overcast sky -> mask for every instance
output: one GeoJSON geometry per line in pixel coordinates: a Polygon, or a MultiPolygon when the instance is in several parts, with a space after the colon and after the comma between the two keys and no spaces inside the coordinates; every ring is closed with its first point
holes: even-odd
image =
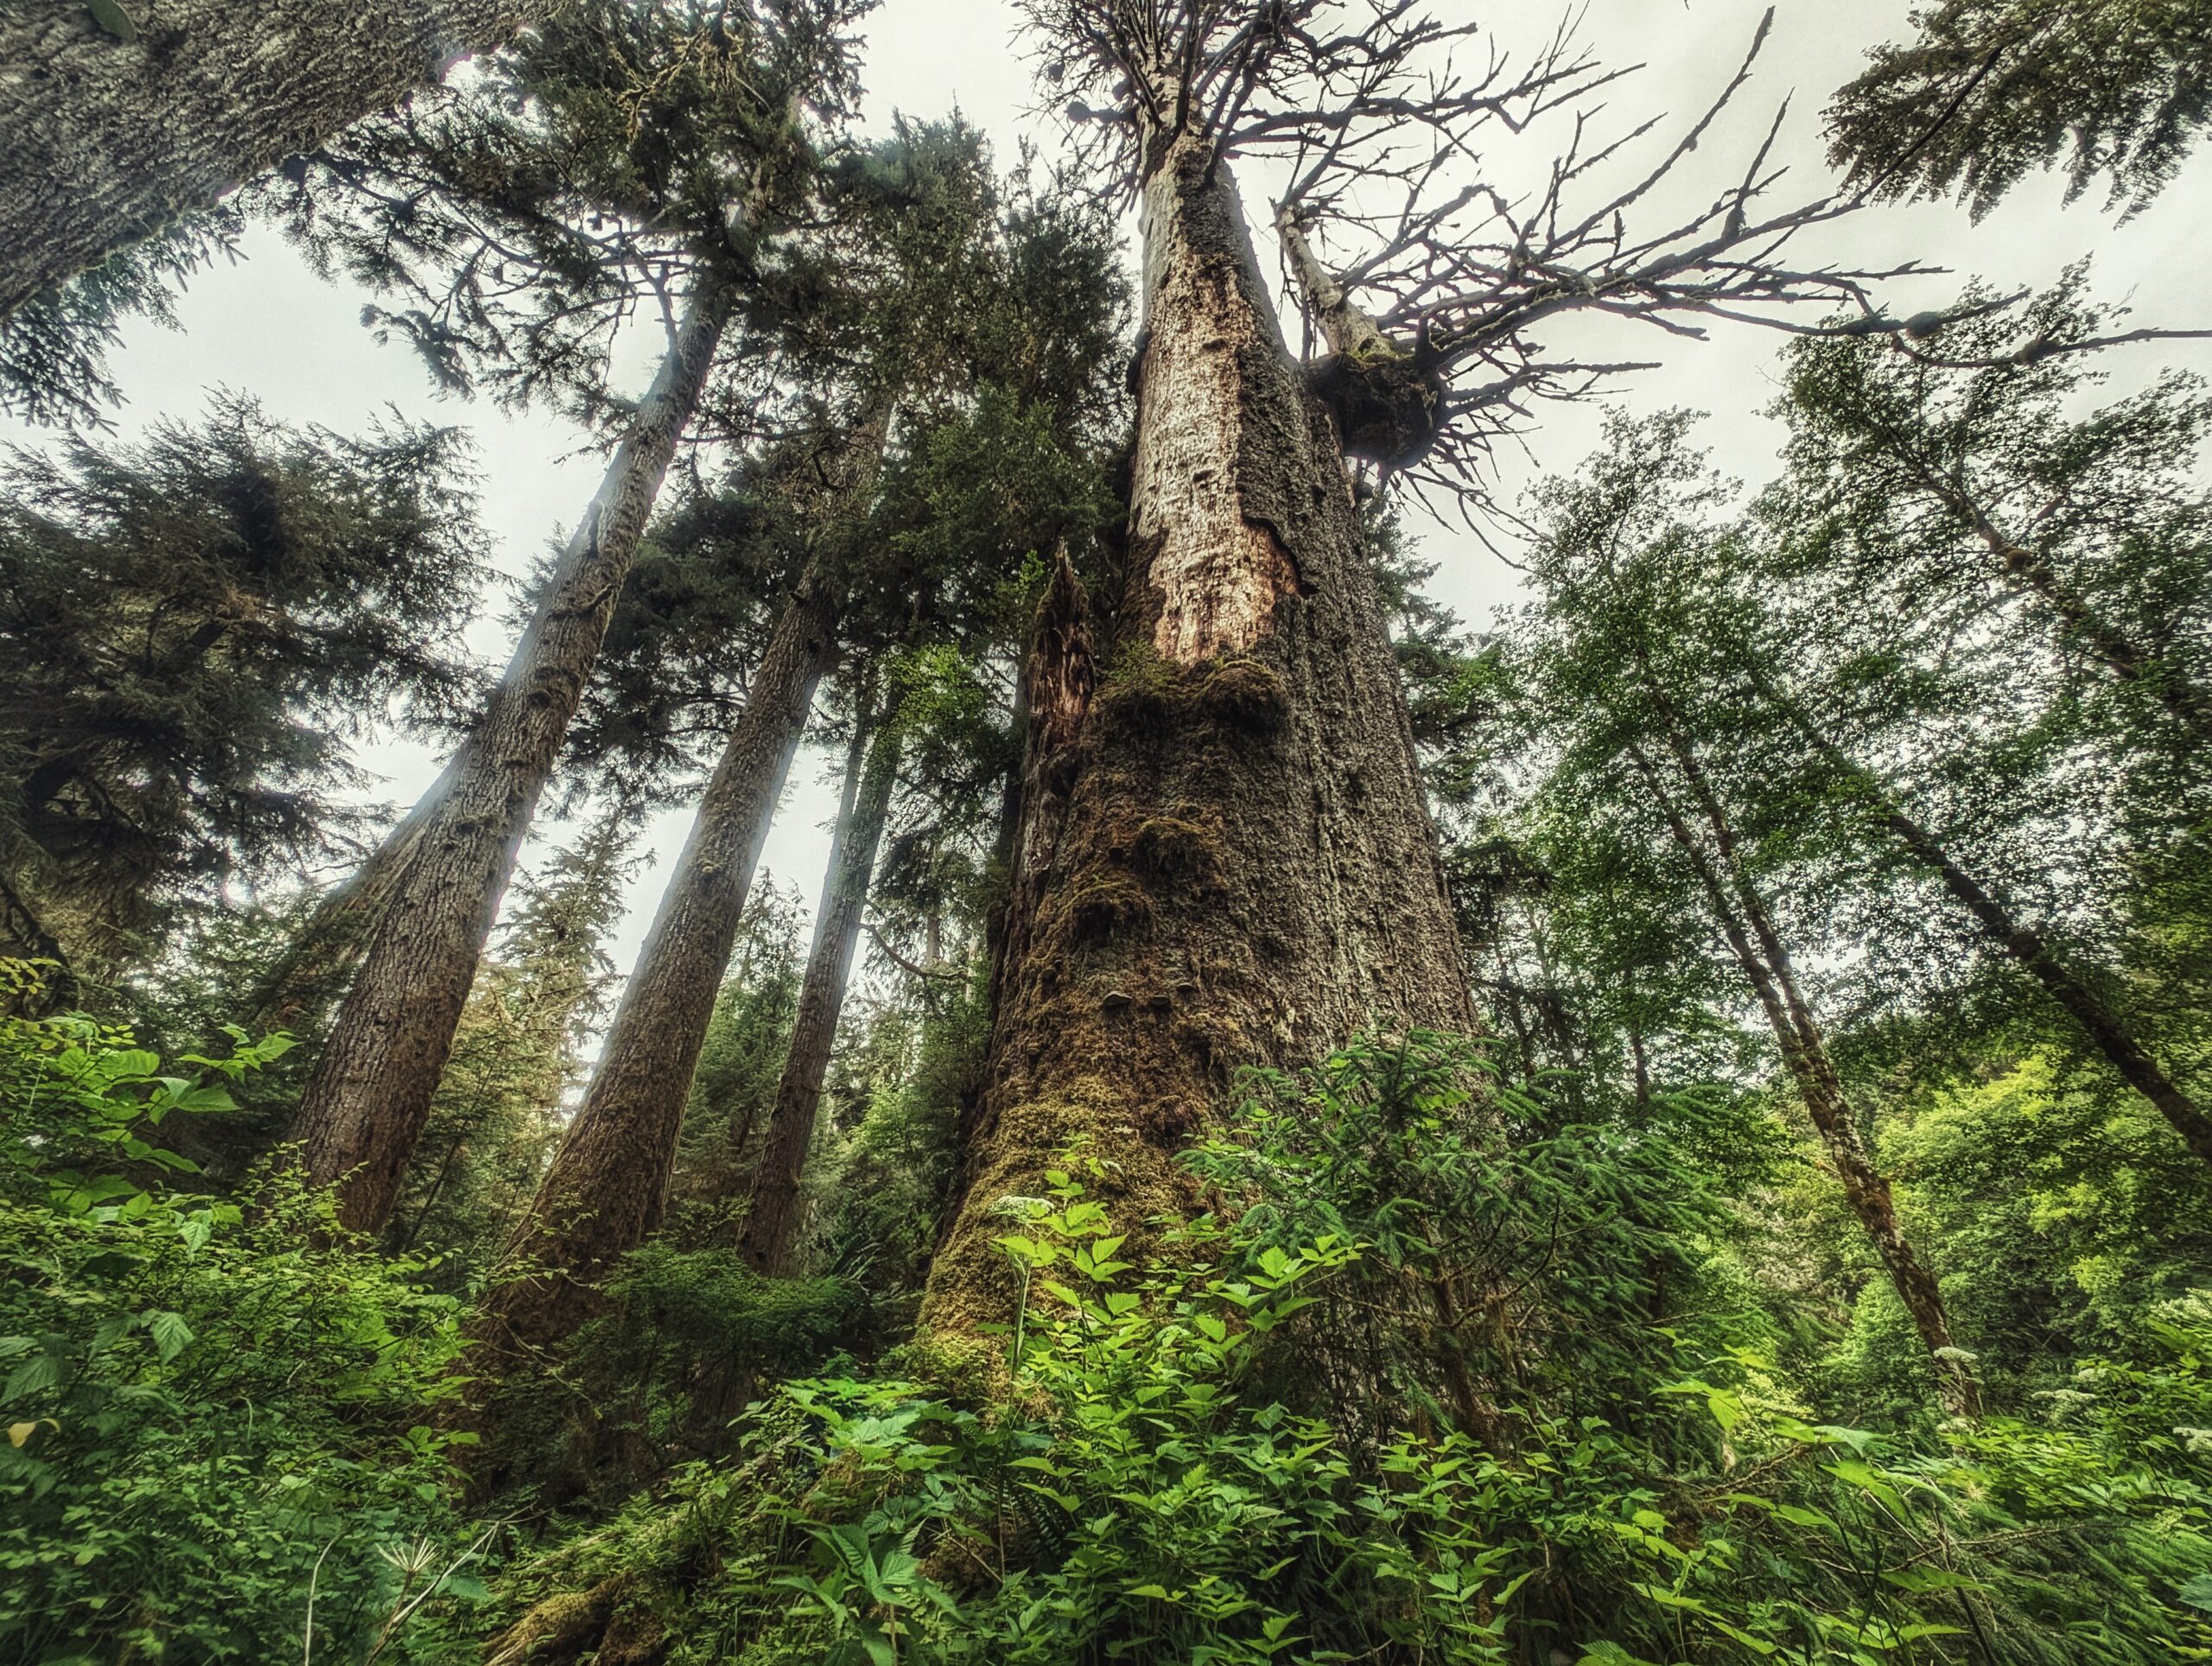
{"type": "MultiPolygon", "coordinates": [[[[113,363],[130,403],[117,418],[126,436],[157,417],[194,416],[219,385],[258,396],[275,416],[357,433],[385,406],[473,430],[477,444],[489,559],[512,575],[574,522],[595,486],[601,465],[580,431],[551,416],[509,419],[493,409],[435,398],[416,359],[402,347],[378,347],[359,322],[363,294],[318,281],[276,237],[250,235],[244,264],[199,277],[180,307],[181,333],[136,326],[113,363]]],[[[1897,287],[1898,314],[1939,303],[1968,274],[2012,288],[2046,285],[2069,264],[2094,252],[2098,293],[2133,302],[2139,323],[2190,327],[2212,322],[2202,274],[2212,266],[2212,163],[2202,157],[2149,212],[2117,226],[2095,195],[2069,207],[2056,179],[2030,181],[1979,226],[1944,204],[1875,210],[1824,231],[1796,256],[1881,268],[1911,260],[1951,268],[1957,277],[1897,287]]],[[[894,111],[927,118],[959,109],[1010,159],[1024,138],[1051,151],[1059,142],[1055,118],[1033,114],[1029,69],[1009,0],[886,0],[868,22],[867,127],[882,130],[894,111]]],[[[1869,46],[1904,35],[1909,0],[1780,0],[1774,35],[1736,111],[1692,156],[1678,189],[1700,200],[1738,175],[1780,101],[1795,95],[1780,154],[1794,169],[1783,196],[1817,196],[1826,186],[1819,114],[1833,91],[1855,73],[1869,46]]],[[[1663,111],[1686,123],[1727,82],[1752,36],[1764,0],[1589,0],[1582,33],[1609,63],[1644,67],[1610,92],[1609,118],[1624,127],[1663,111]]],[[[1779,430],[1762,414],[1775,395],[1776,334],[1724,323],[1702,344],[1645,334],[1632,356],[1667,361],[1621,388],[1614,403],[1640,411],[1683,405],[1710,413],[1704,436],[1725,470],[1756,486],[1771,472],[1779,430]]],[[[820,884],[834,795],[822,756],[804,754],[766,849],[767,874],[811,903],[820,884]]],[[[1465,533],[1418,522],[1439,597],[1478,624],[1512,596],[1514,573],[1465,533]]],[[[1498,467],[1510,491],[1543,473],[1572,469],[1597,442],[1601,410],[1573,407],[1550,413],[1498,467]]],[[[648,831],[655,863],[636,881],[614,956],[627,968],[690,817],[664,816],[648,831]]],[[[377,796],[404,805],[432,778],[437,760],[404,741],[367,747],[363,760],[384,779],[377,796]]],[[[2212,344],[2185,343],[2107,354],[2115,386],[2131,385],[2172,362],[2212,370],[2212,344]]],[[[1540,130],[1498,143],[1484,161],[1507,183],[1535,179],[1552,149],[1540,130]]],[[[1556,14],[1539,0],[1494,1],[1499,37],[1510,47],[1548,32],[1556,14]]],[[[1547,333],[1554,355],[1581,347],[1617,358],[1596,324],[1567,322],[1547,333]]],[[[488,664],[503,661],[508,647],[494,604],[471,639],[488,664]]],[[[1243,180],[1254,219],[1266,218],[1264,176],[1243,180]]],[[[39,442],[40,435],[0,423],[0,436],[39,442]]],[[[1447,12],[1482,0],[1436,0],[1447,12]]]]}

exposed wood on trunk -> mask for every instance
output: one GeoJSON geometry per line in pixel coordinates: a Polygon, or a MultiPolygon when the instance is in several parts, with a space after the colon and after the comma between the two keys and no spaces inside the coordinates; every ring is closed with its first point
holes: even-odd
{"type": "Polygon", "coordinates": [[[1155,134],[1144,192],[1146,319],[1124,588],[1103,632],[1063,567],[1027,670],[1027,734],[986,1082],[964,1144],[963,1199],[932,1269],[923,1323],[936,1340],[987,1360],[995,1351],[976,1327],[1008,1318],[1014,1282],[994,1240],[1000,1199],[1037,1192],[1056,1154],[1079,1140],[1114,1166],[1099,1194],[1121,1227],[1189,1207],[1175,1158],[1217,1115],[1241,1065],[1306,1064],[1368,1025],[1470,1030],[1474,1023],[1400,688],[1334,423],[1280,340],[1228,171],[1194,136],[1155,134]]]}
{"type": "Polygon", "coordinates": [[[778,1277],[792,1272],[801,1221],[801,1185],[817,1123],[819,1105],[897,773],[900,744],[895,715],[871,737],[856,726],[813,943],[801,989],[791,1041],[753,1176],[750,1210],[737,1248],[754,1270],[778,1277]]]}
{"type": "Polygon", "coordinates": [[[1849,1205],[1883,1263],[1936,1368],[1939,1391],[1948,1409],[1971,1416],[1980,1414],[1980,1391],[1955,1342],[1938,1284],[1904,1236],[1887,1179],[1876,1168],[1861,1139],[1856,1117],[1821,1033],[1797,983],[1794,966],[1764,899],[1740,862],[1732,826],[1686,742],[1670,734],[1668,746],[1711,831],[1713,848],[1698,836],[1643,749],[1630,746],[1627,754],[1696,876],[1724,935],[1767,1018],[1778,1049],[1826,1149],[1849,1205]]]}
{"type": "Polygon", "coordinates": [[[246,6],[232,0],[137,0],[125,10],[137,25],[130,41],[105,30],[83,0],[20,0],[0,7],[0,316],[298,153],[310,149],[349,124],[440,79],[460,55],[495,44],[552,10],[551,0],[350,0],[343,5],[289,0],[246,6]]]}
{"type": "Polygon", "coordinates": [[[1245,429],[1244,361],[1274,344],[1274,327],[1230,257],[1203,247],[1191,218],[1216,206],[1210,197],[1185,195],[1184,175],[1198,166],[1204,146],[1185,140],[1188,155],[1160,169],[1141,197],[1147,265],[1147,332],[1132,489],[1131,537],[1144,548],[1148,582],[1157,595],[1153,645],[1171,664],[1185,666],[1249,648],[1270,626],[1276,600],[1298,589],[1298,570],[1273,525],[1249,512],[1234,478],[1245,429]]]}
{"type": "Polygon", "coordinates": [[[453,1042],[454,1033],[518,852],[581,699],[639,537],[681,436],[694,413],[732,306],[731,287],[713,278],[689,306],[658,377],[639,405],[594,499],[567,546],[507,669],[420,834],[421,844],[373,934],[352,989],[305,1088],[292,1129],[311,1180],[342,1186],[339,1216],[348,1228],[375,1233],[385,1224],[453,1042]]]}

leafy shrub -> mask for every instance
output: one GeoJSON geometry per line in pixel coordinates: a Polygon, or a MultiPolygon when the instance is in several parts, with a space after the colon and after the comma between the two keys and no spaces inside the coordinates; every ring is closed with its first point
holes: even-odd
{"type": "Polygon", "coordinates": [[[1948,1425],[1914,1441],[1820,1422],[1763,1355],[1758,1312],[1731,1313],[1727,1216],[1683,1154],[1726,1108],[1684,1106],[1638,1127],[1543,1126],[1542,1106],[1498,1093],[1475,1049],[1420,1037],[1351,1047],[1303,1078],[1260,1077],[1234,1129],[1191,1159],[1238,1207],[1160,1238],[1141,1259],[1087,1192],[1099,1167],[1077,1151],[1037,1197],[1003,1199],[1004,1246],[1024,1294],[1001,1404],[957,1405],[921,1383],[845,1378],[789,1383],[751,1415],[739,1459],[683,1470],[668,1491],[541,1561],[524,1584],[644,1591],[669,1661],[950,1666],[957,1663],[1575,1663],[1580,1666],[1696,1663],[2143,1663],[2198,1657],[2207,1645],[2212,1305],[2164,1308],[2161,1359],[2089,1367],[2037,1417],[1948,1425]],[[1440,1343],[1426,1290],[1445,1275],[1480,1300],[1502,1273],[1537,1293],[1503,1347],[1484,1341],[1464,1353],[1491,1429],[1459,1428],[1450,1400],[1391,1399],[1440,1343]],[[1402,1332],[1357,1415],[1311,1389],[1320,1326],[1363,1312],[1402,1332]]]}
{"type": "Polygon", "coordinates": [[[0,1656],[43,1662],[141,1658],[185,1663],[302,1658],[311,1611],[315,1659],[423,1658],[437,1650],[442,1611],[481,1592],[467,1574],[469,1542],[446,1500],[448,1438],[431,1428],[456,1347],[454,1303],[416,1288],[416,1263],[383,1261],[340,1232],[327,1200],[279,1173],[257,1178],[253,1209],[168,1189],[191,1166],[156,1143],[168,1117],[222,1113],[231,1083],[283,1052],[282,1040],[241,1046],[228,1059],[186,1058],[175,1076],[124,1033],[75,1017],[0,1026],[0,1656]]]}

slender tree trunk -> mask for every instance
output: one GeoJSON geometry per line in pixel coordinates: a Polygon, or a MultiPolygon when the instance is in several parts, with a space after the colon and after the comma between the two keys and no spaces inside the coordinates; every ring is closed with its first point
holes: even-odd
{"type": "Polygon", "coordinates": [[[296,154],[310,149],[347,124],[438,80],[462,54],[493,45],[551,11],[551,0],[350,0],[341,4],[282,0],[249,6],[232,0],[133,0],[114,10],[135,21],[135,38],[125,41],[102,26],[84,0],[19,0],[0,7],[0,316],[296,154]]]}
{"type": "Polygon", "coordinates": [[[1989,942],[2023,967],[2077,1024],[2117,1073],[2158,1110],[2199,1158],[2212,1165],[2212,1116],[2207,1114],[2135,1037],[2123,1019],[2053,949],[2039,932],[2019,920],[1991,887],[1958,864],[1937,837],[1907,813],[1872,772],[1821,734],[1794,702],[1783,700],[1762,681],[1761,692],[1787,712],[1796,728],[1839,771],[1859,784],[1885,828],[1974,919],[1989,942]]]}
{"type": "Polygon", "coordinates": [[[856,727],[813,944],[802,986],[791,1042],[753,1180],[750,1210],[737,1248],[754,1270],[773,1276],[788,1276],[792,1268],[801,1221],[800,1187],[817,1122],[819,1103],[846,993],[897,772],[899,747],[895,715],[872,739],[856,727]]]}
{"type": "Polygon", "coordinates": [[[995,1239],[1001,1199],[1036,1191],[1056,1154],[1078,1141],[1112,1166],[1099,1196],[1123,1226],[1185,1211],[1192,1199],[1174,1158],[1214,1120],[1240,1066],[1306,1064],[1370,1024],[1468,1031],[1475,1024],[1399,684],[1332,416],[1310,391],[1279,336],[1227,169],[1195,135],[1151,135],[1142,197],[1146,309],[1124,578],[1109,626],[1101,627],[1063,567],[1028,663],[1027,753],[986,1079],[965,1139],[963,1198],[931,1270],[923,1324],[942,1343],[990,1358],[979,1326],[1008,1318],[1016,1285],[995,1239]]]}
{"type": "Polygon", "coordinates": [[[1990,939],[2033,976],[2052,1000],[2073,1018],[2119,1074],[2161,1112],[2196,1155],[2212,1164],[2212,1121],[2135,1039],[2117,1014],[2056,957],[2041,935],[2017,920],[1999,900],[1957,864],[1928,831],[1893,805],[1885,805],[1885,820],[1892,832],[1974,917],[1990,939]]]}
{"type": "Polygon", "coordinates": [[[479,1313],[477,1336],[513,1359],[556,1344],[599,1308],[598,1282],[623,1254],[642,1243],[659,1222],[687,1101],[718,990],[736,942],[755,868],[818,684],[837,654],[836,609],[827,586],[809,581],[785,608],[753,676],[747,700],[706,791],[611,1027],[587,1096],[503,1257],[515,1275],[494,1286],[479,1313]]]}
{"type": "Polygon", "coordinates": [[[670,352],[565,551],[490,703],[453,768],[451,783],[419,831],[420,845],[376,928],[353,984],[306,1085],[291,1133],[314,1182],[342,1185],[339,1217],[349,1229],[375,1232],[385,1225],[451,1047],[457,1023],[521,843],[585,688],[639,537],[682,434],[694,414],[730,310],[733,292],[726,282],[710,278],[687,309],[670,352]]]}
{"type": "Polygon", "coordinates": [[[1959,1354],[1939,1286],[1904,1233],[1887,1179],[1876,1168],[1859,1133],[1857,1121],[1820,1029],[1798,988],[1790,959],[1763,899],[1737,857],[1733,829],[1686,745],[1672,735],[1669,742],[1712,831],[1718,859],[1696,836],[1641,748],[1630,747],[1630,756],[1704,889],[1716,919],[1769,1021],[1779,1050],[1827,1150],[1848,1204],[1882,1262],[1936,1370],[1939,1389],[1947,1408],[1968,1415],[1980,1415],[1979,1389],[1959,1354]]]}
{"type": "Polygon", "coordinates": [[[2101,663],[2120,682],[2148,688],[2178,726],[2199,742],[2212,741],[2212,703],[2202,689],[2153,648],[2145,648],[2099,613],[2041,555],[2012,537],[1961,483],[1938,466],[1923,459],[1902,434],[1884,423],[1878,427],[1934,498],[1965,521],[1996,563],[1998,573],[2006,582],[2035,596],[2050,613],[2061,640],[2075,644],[2101,663]]]}

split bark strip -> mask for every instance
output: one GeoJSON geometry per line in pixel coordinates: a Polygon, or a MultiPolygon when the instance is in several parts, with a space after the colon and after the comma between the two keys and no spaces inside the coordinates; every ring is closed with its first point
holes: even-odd
{"type": "Polygon", "coordinates": [[[344,5],[289,0],[246,6],[232,0],[136,0],[124,10],[135,22],[134,39],[118,39],[82,3],[29,0],[0,6],[0,317],[294,156],[312,149],[346,125],[439,80],[461,55],[496,44],[552,11],[552,0],[348,0],[344,5]]]}
{"type": "Polygon", "coordinates": [[[1798,731],[1838,772],[1854,783],[1885,827],[1975,920],[1986,939],[2033,976],[2050,998],[2075,1022],[2118,1075],[2156,1108],[2197,1157],[2212,1165],[2212,1120],[2134,1036],[2121,1016],[2058,956],[2039,932],[2018,919],[1989,886],[1961,867],[1937,837],[1905,811],[1876,775],[1816,730],[1794,703],[1783,700],[1762,682],[1761,693],[1785,711],[1798,731]]]}
{"type": "Polygon", "coordinates": [[[313,1183],[340,1186],[340,1220],[351,1230],[378,1233],[386,1224],[452,1046],[455,1027],[518,853],[586,685],[640,536],[682,435],[694,415],[734,302],[730,283],[715,277],[692,299],[664,362],[556,569],[500,683],[452,770],[452,784],[423,825],[420,848],[377,926],[347,998],[305,1087],[291,1131],[313,1183]]]}
{"type": "Polygon", "coordinates": [[[1123,588],[1096,640],[1074,586],[1062,574],[1029,670],[1024,791],[1013,818],[1014,866],[994,979],[998,1001],[983,1091],[964,1139],[961,1198],[931,1275],[922,1323],[933,1339],[985,1363],[999,1357],[983,1326],[1007,1320],[1014,1295],[993,1209],[1005,1195],[1034,1193],[1057,1154],[1076,1140],[1113,1165],[1098,1199],[1129,1230],[1190,1204],[1175,1158],[1220,1112],[1241,1065],[1301,1065],[1375,1024],[1465,1032],[1475,1027],[1398,681],[1363,549],[1337,426],[1281,341],[1226,163],[1167,98],[1155,99],[1156,125],[1141,137],[1145,311],[1123,588]]]}
{"type": "MultiPolygon", "coordinates": [[[[1940,1396],[1948,1409],[1969,1416],[1980,1415],[1980,1390],[1959,1354],[1939,1287],[1907,1239],[1897,1216],[1891,1187],[1866,1152],[1847,1096],[1819,1029],[1796,985],[1793,966],[1762,899],[1734,855],[1733,830],[1691,760],[1685,771],[1719,847],[1719,864],[1678,808],[1646,753],[1632,745],[1626,753],[1696,876],[1719,925],[1764,1013],[1779,1050],[1833,1163],[1846,1199],[1881,1260],[1936,1368],[1940,1396]]],[[[1688,750],[1669,740],[1680,764],[1688,750]]]]}
{"type": "Polygon", "coordinates": [[[737,1247],[753,1270],[770,1276],[789,1276],[793,1270],[802,1221],[800,1188],[815,1132],[821,1095],[849,982],[897,773],[901,745],[896,713],[871,736],[856,728],[812,944],[798,1006],[792,1039],[753,1177],[749,1212],[737,1247]]]}

